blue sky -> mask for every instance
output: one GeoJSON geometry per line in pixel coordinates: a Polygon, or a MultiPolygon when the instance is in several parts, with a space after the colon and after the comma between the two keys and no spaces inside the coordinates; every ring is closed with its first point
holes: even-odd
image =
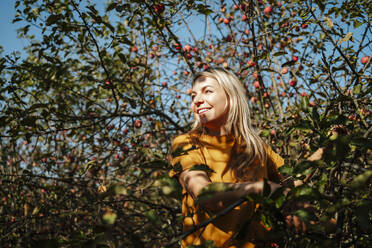
{"type": "Polygon", "coordinates": [[[4,54],[8,54],[14,51],[20,50],[27,45],[27,41],[23,39],[18,39],[16,30],[20,25],[16,23],[12,25],[12,20],[14,16],[15,12],[14,7],[15,0],[0,0],[0,28],[1,32],[0,37],[0,46],[2,46],[4,50],[4,54]]]}

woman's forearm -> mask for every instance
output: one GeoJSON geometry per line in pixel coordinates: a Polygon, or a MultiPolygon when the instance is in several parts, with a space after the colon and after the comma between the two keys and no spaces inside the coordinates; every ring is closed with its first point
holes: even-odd
{"type": "MultiPolygon", "coordinates": [[[[217,213],[221,211],[239,199],[246,196],[250,194],[262,194],[264,186],[263,181],[257,181],[255,182],[231,183],[211,183],[202,189],[197,196],[199,206],[213,213],[217,213]],[[226,191],[214,193],[211,197],[204,197],[207,190],[211,188],[211,186],[216,184],[223,184],[224,187],[226,187],[226,191]]],[[[271,181],[267,181],[270,187],[272,192],[281,187],[282,186],[271,181]]]]}

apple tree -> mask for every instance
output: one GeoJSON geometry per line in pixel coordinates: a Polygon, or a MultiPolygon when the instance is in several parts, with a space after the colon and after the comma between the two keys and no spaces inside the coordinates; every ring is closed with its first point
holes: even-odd
{"type": "Polygon", "coordinates": [[[104,6],[100,1],[66,0],[16,0],[15,4],[16,14],[13,21],[21,25],[18,35],[29,42],[23,53],[7,54],[3,50],[0,62],[0,133],[1,137],[0,196],[0,242],[6,247],[148,247],[178,246],[177,239],[182,233],[180,209],[181,190],[176,180],[168,178],[170,147],[173,136],[191,130],[192,116],[189,109],[189,83],[194,73],[212,66],[224,67],[236,73],[245,87],[255,127],[263,138],[287,161],[281,172],[292,179],[304,181],[304,185],[291,190],[287,197],[278,194],[257,199],[264,207],[261,220],[273,229],[273,244],[282,247],[316,246],[367,247],[371,245],[372,216],[371,209],[371,107],[371,7],[368,0],[340,1],[253,0],[245,1],[155,1],[108,1],[104,6]],[[282,212],[289,202],[305,202],[312,203],[312,210],[297,208],[290,210],[308,224],[308,233],[297,234],[287,227],[282,212]],[[320,147],[322,151],[314,162],[306,159],[320,147]]]}

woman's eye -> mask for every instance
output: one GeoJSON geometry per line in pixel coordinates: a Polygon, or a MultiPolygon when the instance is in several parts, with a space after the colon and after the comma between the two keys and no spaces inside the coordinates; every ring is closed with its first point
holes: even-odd
{"type": "Polygon", "coordinates": [[[208,93],[212,93],[212,91],[211,90],[207,90],[204,92],[208,93]]]}

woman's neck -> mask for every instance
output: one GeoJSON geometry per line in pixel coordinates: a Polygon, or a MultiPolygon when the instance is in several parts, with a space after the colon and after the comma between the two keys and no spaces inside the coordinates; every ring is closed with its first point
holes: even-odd
{"type": "Polygon", "coordinates": [[[220,129],[210,129],[206,127],[204,127],[204,132],[209,135],[214,136],[219,136],[228,135],[229,133],[225,127],[221,127],[220,129]]]}

